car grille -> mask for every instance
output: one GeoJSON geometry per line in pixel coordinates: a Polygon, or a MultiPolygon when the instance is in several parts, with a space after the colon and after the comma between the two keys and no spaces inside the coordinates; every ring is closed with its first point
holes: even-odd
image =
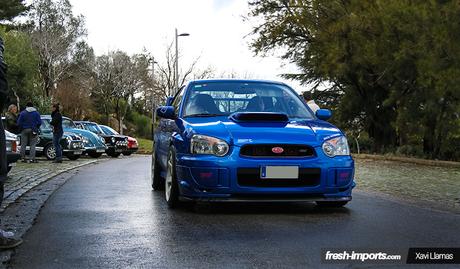
{"type": "Polygon", "coordinates": [[[276,144],[258,144],[254,145],[243,145],[240,151],[240,155],[244,156],[253,157],[310,157],[315,156],[315,152],[313,148],[309,146],[305,145],[292,145],[280,144],[282,145],[276,144]],[[272,149],[277,147],[282,148],[284,152],[280,153],[274,153],[272,149]]]}
{"type": "Polygon", "coordinates": [[[299,168],[299,179],[266,179],[260,177],[260,168],[239,168],[237,171],[237,175],[238,185],[242,186],[251,187],[302,187],[315,186],[320,184],[321,172],[320,168],[299,168]]]}

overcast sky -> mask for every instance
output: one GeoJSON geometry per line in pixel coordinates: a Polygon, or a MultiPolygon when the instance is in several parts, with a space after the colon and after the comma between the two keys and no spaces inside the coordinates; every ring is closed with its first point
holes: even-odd
{"type": "Polygon", "coordinates": [[[263,58],[254,56],[248,45],[251,37],[247,37],[253,27],[242,19],[249,12],[247,0],[111,0],[70,0],[74,8],[75,14],[85,15],[88,32],[88,41],[98,55],[114,50],[120,49],[132,54],[141,52],[144,47],[153,54],[159,62],[163,61],[166,46],[174,40],[174,29],[178,27],[179,33],[190,33],[189,37],[179,37],[179,45],[181,54],[179,66],[187,67],[195,58],[200,57],[199,68],[203,69],[211,65],[218,73],[227,72],[235,72],[242,75],[249,74],[256,78],[285,81],[298,91],[305,90],[295,82],[283,80],[278,74],[296,72],[296,67],[273,56],[263,58]]]}

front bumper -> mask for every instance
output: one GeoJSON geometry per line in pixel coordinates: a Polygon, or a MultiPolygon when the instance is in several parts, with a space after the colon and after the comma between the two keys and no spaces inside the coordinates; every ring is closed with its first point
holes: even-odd
{"type": "Polygon", "coordinates": [[[9,165],[16,162],[20,159],[20,154],[16,152],[7,152],[7,164],[9,165]]]}
{"type": "Polygon", "coordinates": [[[81,155],[85,150],[83,142],[74,140],[69,143],[68,143],[66,147],[63,147],[63,151],[65,154],[76,155],[81,155]]]}
{"type": "Polygon", "coordinates": [[[106,153],[108,154],[119,153],[125,152],[129,149],[125,146],[120,146],[116,145],[116,146],[111,145],[106,149],[106,153]]]}
{"type": "Polygon", "coordinates": [[[239,147],[235,146],[227,157],[218,157],[206,155],[177,154],[177,175],[182,200],[237,202],[257,201],[261,202],[282,201],[288,202],[309,201],[350,201],[352,189],[354,188],[354,160],[349,156],[339,156],[332,158],[325,156],[319,148],[315,149],[316,157],[294,158],[261,158],[243,157],[239,155],[239,147]],[[297,166],[301,169],[315,169],[319,171],[314,182],[306,185],[298,186],[298,184],[278,186],[272,186],[265,184],[257,185],[242,185],[244,175],[238,173],[239,169],[260,169],[261,166],[297,166]]]}

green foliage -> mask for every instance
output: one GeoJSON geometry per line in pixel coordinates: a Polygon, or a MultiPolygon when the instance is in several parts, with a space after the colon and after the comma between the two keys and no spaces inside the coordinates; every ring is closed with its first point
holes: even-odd
{"type": "Polygon", "coordinates": [[[135,132],[135,136],[138,137],[147,138],[151,138],[151,118],[141,114],[133,110],[130,114],[129,121],[134,124],[135,132]]]}
{"type": "Polygon", "coordinates": [[[10,99],[13,103],[17,103],[17,99],[16,95],[19,96],[21,108],[23,107],[27,101],[35,101],[33,98],[39,94],[39,75],[37,70],[38,62],[38,56],[32,47],[31,40],[27,33],[15,30],[6,31],[4,27],[0,27],[0,35],[4,38],[5,46],[5,60],[8,65],[7,79],[11,90],[10,99]]]}
{"type": "Polygon", "coordinates": [[[2,0],[2,2],[0,6],[0,21],[7,20],[11,20],[20,15],[24,13],[28,9],[25,3],[25,0],[2,0]]]}
{"type": "Polygon", "coordinates": [[[277,48],[285,49],[283,57],[297,64],[302,72],[298,74],[289,74],[285,76],[318,86],[322,82],[330,86],[318,95],[318,103],[335,111],[334,121],[340,127],[355,133],[366,132],[373,141],[373,151],[383,153],[402,147],[400,151],[418,155],[421,147],[425,155],[432,158],[448,158],[445,151],[453,133],[459,133],[459,108],[460,92],[457,87],[460,83],[460,22],[460,5],[454,0],[443,1],[375,0],[370,1],[312,0],[285,1],[281,0],[250,1],[251,10],[250,15],[262,19],[262,23],[252,31],[255,37],[251,45],[256,53],[263,54],[277,48]],[[408,150],[408,145],[417,150],[408,150]]]}

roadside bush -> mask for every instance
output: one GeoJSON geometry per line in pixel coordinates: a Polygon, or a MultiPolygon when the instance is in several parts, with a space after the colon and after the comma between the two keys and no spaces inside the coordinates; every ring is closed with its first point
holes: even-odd
{"type": "Polygon", "coordinates": [[[397,148],[396,153],[398,155],[402,155],[406,156],[422,158],[426,157],[423,151],[423,147],[420,145],[404,145],[397,148]]]}
{"type": "MultiPolygon", "coordinates": [[[[368,133],[362,132],[359,139],[357,139],[359,144],[360,153],[371,153],[373,148],[374,144],[373,140],[366,134],[368,133]]],[[[347,137],[351,153],[358,153],[357,148],[356,137],[355,137],[348,135],[347,137]]]]}
{"type": "Polygon", "coordinates": [[[151,132],[151,120],[150,118],[135,111],[132,111],[130,116],[132,124],[133,124],[135,128],[135,132],[137,137],[146,138],[150,138],[151,132]]]}

